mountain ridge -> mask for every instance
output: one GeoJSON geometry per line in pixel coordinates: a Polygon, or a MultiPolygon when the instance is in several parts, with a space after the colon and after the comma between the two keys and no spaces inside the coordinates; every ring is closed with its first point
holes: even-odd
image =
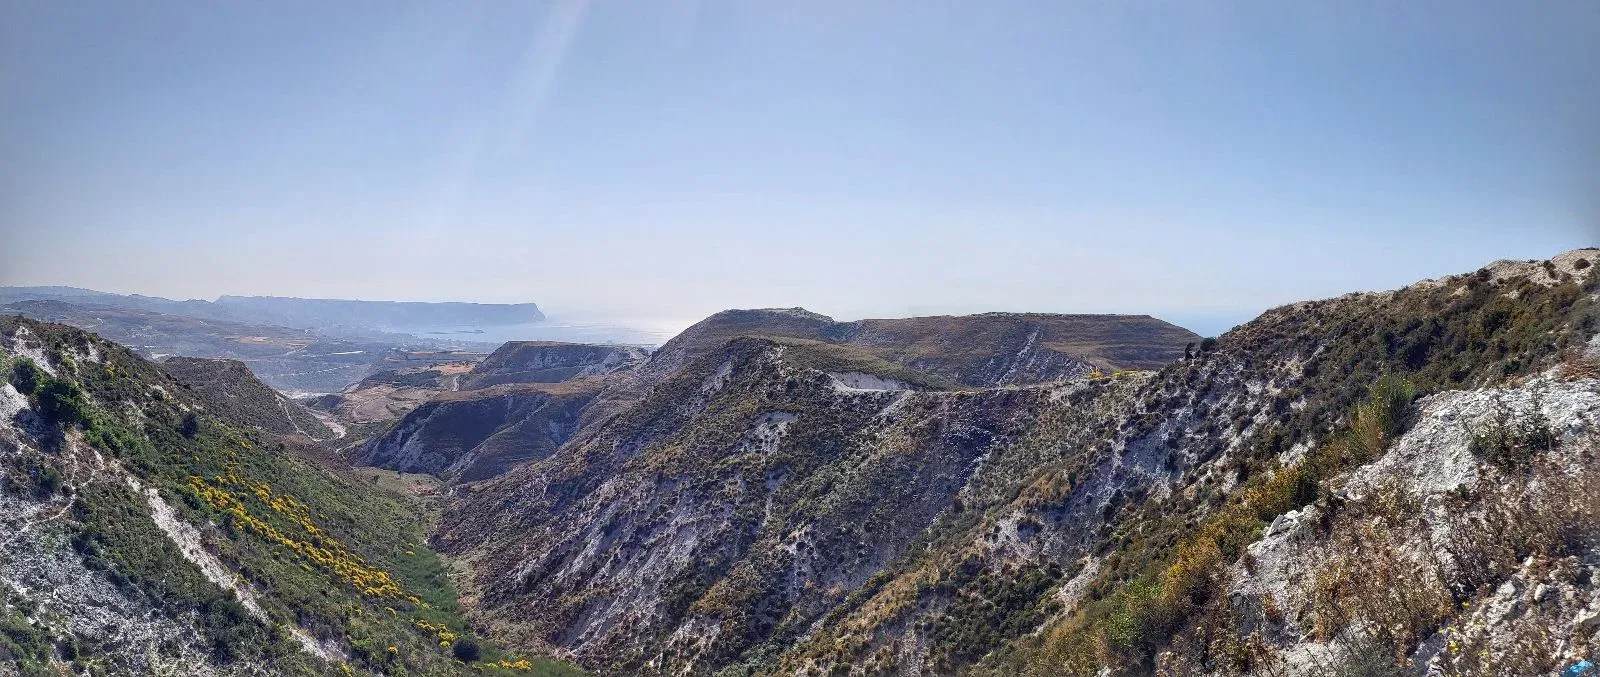
{"type": "MultiPolygon", "coordinates": [[[[1600,286],[1588,262],[1600,252],[1584,249],[1506,276],[1483,270],[1395,290],[1280,306],[1156,371],[1082,375],[1049,384],[937,390],[843,388],[829,372],[786,358],[789,347],[772,337],[719,338],[717,326],[657,353],[678,356],[635,401],[545,458],[459,492],[431,536],[437,548],[476,563],[466,588],[472,617],[514,645],[564,651],[592,669],[623,674],[1095,674],[1107,666],[1134,675],[1181,663],[1203,674],[1232,674],[1208,641],[1277,662],[1330,650],[1339,661],[1366,646],[1282,636],[1262,645],[1215,619],[1261,623],[1226,601],[1237,554],[1292,510],[1315,506],[1372,457],[1343,452],[1375,412],[1393,411],[1397,421],[1414,416],[1409,394],[1380,398],[1392,376],[1429,392],[1458,392],[1547,373],[1595,334],[1600,286]]],[[[1420,651],[1416,635],[1356,639],[1407,655],[1420,651]]],[[[827,326],[813,314],[787,313],[774,319],[794,333],[827,326]]],[[[1393,441],[1382,428],[1363,448],[1378,458],[1393,441]]],[[[739,331],[763,313],[724,315],[739,331]]]]}
{"type": "Polygon", "coordinates": [[[973,387],[1044,382],[1100,371],[1148,368],[1182,357],[1185,345],[1201,340],[1197,334],[1147,315],[1021,313],[992,313],[861,320],[843,322],[800,308],[720,311],[691,326],[662,346],[642,371],[647,380],[656,379],[716,346],[718,341],[742,335],[781,336],[854,346],[906,367],[973,387]]]}
{"type": "MultiPolygon", "coordinates": [[[[563,417],[576,412],[576,426],[555,425],[548,440],[559,445],[584,434],[638,402],[682,364],[749,336],[780,344],[792,362],[829,372],[840,386],[871,380],[870,386],[943,390],[1059,380],[1123,366],[1146,366],[1179,356],[1196,335],[1146,316],[1021,314],[1003,313],[841,323],[801,308],[723,311],[697,323],[649,355],[636,348],[547,342],[515,342],[506,344],[460,379],[462,390],[509,382],[550,382],[590,376],[600,377],[582,399],[562,406],[563,417]],[[1052,344],[1079,354],[1097,351],[1130,354],[1133,359],[1095,364],[1048,345],[1052,344]]],[[[465,432],[492,409],[496,436],[527,424],[513,420],[519,416],[544,416],[545,408],[528,408],[528,391],[504,392],[516,402],[490,403],[493,394],[439,396],[432,406],[415,411],[384,435],[364,445],[354,459],[392,469],[434,473],[453,466],[486,438],[478,432],[465,432]],[[446,450],[422,464],[416,444],[438,439],[446,450]],[[458,449],[455,440],[476,440],[458,449]]],[[[543,450],[549,445],[543,440],[533,446],[543,450]]]]}

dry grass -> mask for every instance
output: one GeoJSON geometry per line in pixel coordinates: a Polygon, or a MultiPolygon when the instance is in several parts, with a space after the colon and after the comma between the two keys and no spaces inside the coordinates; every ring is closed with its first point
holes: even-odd
{"type": "Polygon", "coordinates": [[[1409,546],[1412,540],[1409,530],[1396,529],[1378,519],[1337,529],[1329,551],[1341,553],[1314,571],[1311,598],[1315,617],[1314,634],[1324,641],[1333,639],[1353,627],[1368,627],[1374,639],[1383,644],[1397,662],[1453,611],[1452,598],[1439,566],[1427,553],[1419,553],[1409,546]]]}
{"type": "Polygon", "coordinates": [[[1453,512],[1449,528],[1454,536],[1447,550],[1458,566],[1454,582],[1458,596],[1469,596],[1506,578],[1528,558],[1549,559],[1580,553],[1595,546],[1600,539],[1600,495],[1591,490],[1600,479],[1592,448],[1581,449],[1576,467],[1568,468],[1553,454],[1533,459],[1531,472],[1498,478],[1495,489],[1471,508],[1453,512]]]}
{"type": "MultiPolygon", "coordinates": [[[[1535,610],[1493,628],[1444,626],[1451,618],[1458,625],[1500,585],[1514,575],[1571,580],[1577,569],[1572,555],[1591,551],[1600,541],[1600,496],[1588,489],[1600,481],[1600,468],[1591,446],[1566,454],[1545,454],[1532,459],[1530,471],[1492,478],[1480,485],[1480,496],[1459,498],[1460,503],[1449,510],[1447,558],[1455,564],[1448,568],[1413,544],[1423,525],[1405,523],[1421,513],[1413,502],[1382,492],[1334,524],[1329,552],[1345,552],[1317,570],[1313,592],[1317,635],[1323,639],[1356,635],[1381,645],[1396,667],[1427,636],[1442,630],[1447,645],[1440,666],[1443,675],[1549,674],[1560,667],[1556,658],[1564,645],[1586,641],[1554,631],[1559,619],[1535,610]]],[[[1326,674],[1355,674],[1346,666],[1326,674]]]]}
{"type": "Polygon", "coordinates": [[[1446,650],[1440,658],[1438,674],[1447,677],[1475,677],[1493,675],[1538,675],[1555,674],[1562,664],[1557,658],[1561,653],[1562,643],[1558,634],[1550,631],[1549,619],[1536,614],[1531,614],[1510,622],[1510,628],[1498,628],[1493,636],[1481,630],[1463,631],[1452,627],[1445,630],[1446,650]]]}

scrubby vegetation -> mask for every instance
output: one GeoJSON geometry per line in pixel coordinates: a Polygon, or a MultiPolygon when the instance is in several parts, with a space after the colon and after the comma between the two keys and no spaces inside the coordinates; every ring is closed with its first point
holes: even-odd
{"type": "Polygon", "coordinates": [[[310,674],[313,665],[300,656],[298,648],[276,627],[263,624],[249,614],[230,591],[223,591],[186,562],[182,554],[146,516],[145,502],[126,487],[97,484],[84,488],[73,509],[78,528],[69,541],[91,570],[103,572],[116,585],[136,590],[162,607],[195,614],[195,622],[210,644],[213,657],[222,664],[269,661],[279,662],[310,674]]]}
{"type": "Polygon", "coordinates": [[[1149,316],[997,313],[836,322],[824,316],[796,308],[723,311],[693,326],[662,347],[659,355],[684,357],[687,364],[730,340],[744,335],[815,342],[848,349],[848,355],[867,356],[966,387],[987,387],[1047,382],[1079,375],[1093,369],[1153,369],[1181,356],[1184,344],[1199,337],[1188,331],[1149,316]]]}
{"type": "MultiPolygon", "coordinates": [[[[27,395],[47,427],[45,438],[75,436],[102,455],[109,469],[72,474],[74,498],[66,521],[70,545],[92,571],[178,618],[188,618],[210,645],[213,660],[223,665],[272,664],[285,673],[321,674],[338,668],[306,653],[289,633],[293,628],[348,652],[348,668],[386,674],[445,674],[462,667],[452,642],[473,636],[460,617],[454,591],[439,559],[423,545],[424,519],[397,499],[371,487],[360,486],[300,458],[278,438],[199,410],[160,369],[115,346],[68,328],[27,323],[27,332],[45,344],[58,377],[21,358],[9,365],[10,382],[27,395]],[[148,503],[118,478],[125,472],[142,486],[154,488],[190,524],[201,525],[209,545],[250,586],[268,593],[255,596],[268,622],[247,611],[233,593],[207,580],[151,519],[148,503]]],[[[512,657],[470,638],[478,648],[477,671],[512,674],[577,674],[558,664],[512,657]]],[[[64,491],[61,463],[94,463],[63,448],[34,460],[47,466],[31,472],[10,468],[5,478],[32,477],[39,494],[64,491]]],[[[4,649],[18,655],[39,656],[36,645],[17,636],[4,649]]],[[[95,646],[85,646],[76,660],[93,662],[95,646]]],[[[17,332],[17,319],[0,320],[0,331],[17,332]]],[[[24,462],[13,455],[4,464],[24,462]]]]}
{"type": "MultiPolygon", "coordinates": [[[[1106,379],[1063,395],[1076,409],[1046,412],[1028,435],[988,460],[995,473],[979,472],[957,512],[934,527],[930,542],[959,544],[1018,511],[1045,521],[1043,534],[1072,527],[1051,525],[1052,516],[1078,510],[1086,486],[1107,457],[1153,447],[1170,449],[1164,470],[1179,480],[1170,497],[1151,501],[1136,487],[1114,492],[1099,515],[1108,522],[1092,538],[1096,571],[1085,586],[1080,612],[1054,622],[1044,635],[997,648],[975,668],[997,674],[1092,672],[1106,666],[1138,672],[1163,651],[1179,648],[1224,664],[1246,665],[1264,649],[1223,615],[1214,616],[1220,572],[1243,559],[1243,546],[1255,540],[1276,516],[1301,506],[1332,504],[1341,473],[1377,458],[1408,424],[1405,414],[1417,390],[1470,388],[1514,378],[1552,365],[1562,352],[1582,343],[1593,330],[1595,278],[1569,278],[1547,287],[1517,276],[1496,281],[1482,273],[1387,294],[1354,296],[1278,309],[1205,346],[1192,360],[1169,366],[1153,378],[1117,385],[1106,379]],[[1091,429],[1086,438],[1065,431],[1099,424],[1083,410],[1131,385],[1135,412],[1117,429],[1091,429]],[[1240,388],[1232,373],[1247,374],[1264,393],[1243,402],[1223,396],[1240,388]],[[1127,440],[1125,449],[1092,440],[1127,440]]],[[[921,575],[926,564],[887,568],[887,577],[921,575]]],[[[869,625],[897,632],[892,615],[869,625]]],[[[1567,370],[1576,374],[1583,364],[1569,352],[1567,370]]],[[[816,645],[845,640],[826,630],[816,645]]],[[[901,599],[895,609],[919,603],[901,599]]]]}
{"type": "Polygon", "coordinates": [[[1531,469],[1533,460],[1541,452],[1553,449],[1557,439],[1541,409],[1540,404],[1536,398],[1527,412],[1512,412],[1508,406],[1497,398],[1494,419],[1474,432],[1469,449],[1473,455],[1506,472],[1525,472],[1531,469]]]}
{"type": "MultiPolygon", "coordinates": [[[[1261,653],[1216,604],[1220,571],[1240,559],[1243,546],[1256,539],[1265,523],[1290,509],[1310,504],[1332,506],[1330,481],[1348,469],[1373,460],[1403,430],[1414,384],[1423,389],[1463,388],[1494,382],[1551,364],[1562,349],[1582,341],[1594,327],[1594,280],[1571,280],[1548,288],[1519,277],[1497,283],[1481,272],[1450,285],[1416,287],[1389,294],[1316,302],[1273,312],[1201,350],[1210,355],[1235,353],[1244,342],[1277,350],[1289,347],[1288,358],[1301,361],[1303,378],[1283,402],[1300,407],[1275,405],[1277,422],[1257,429],[1253,454],[1234,460],[1243,483],[1195,527],[1185,524],[1192,512],[1161,517],[1162,505],[1124,519],[1126,525],[1103,542],[1117,546],[1109,567],[1104,565],[1081,611],[1058,625],[1019,660],[1039,674],[1089,674],[1107,665],[1126,670],[1151,669],[1157,652],[1176,646],[1193,654],[1203,664],[1226,664],[1247,671],[1261,653]],[[1300,462],[1270,470],[1292,444],[1317,442],[1300,462]],[[1343,418],[1343,431],[1317,440],[1323,422],[1343,418]],[[1371,384],[1363,401],[1351,397],[1352,388],[1364,379],[1371,384]],[[1345,407],[1346,416],[1328,415],[1336,407],[1345,407]],[[1173,534],[1192,533],[1173,544],[1173,534]]],[[[1367,530],[1351,545],[1375,559],[1331,567],[1326,591],[1328,632],[1344,627],[1336,608],[1379,606],[1378,599],[1405,619],[1392,618],[1380,645],[1405,645],[1440,618],[1434,598],[1395,600],[1384,587],[1362,588],[1375,579],[1338,575],[1381,565],[1389,543],[1383,532],[1367,530]]],[[[1514,425],[1504,421],[1479,435],[1473,451],[1508,467],[1549,442],[1549,432],[1532,419],[1514,425]]],[[[1240,354],[1247,365],[1268,355],[1240,354]]],[[[1188,362],[1168,368],[1180,372],[1194,369],[1188,362]]],[[[1403,567],[1389,573],[1405,581],[1403,567]]]]}
{"type": "Polygon", "coordinates": [[[1105,666],[1118,666],[1127,671],[1152,670],[1156,653],[1174,642],[1201,617],[1214,617],[1194,628],[1195,636],[1181,638],[1203,654],[1218,653],[1229,657],[1241,670],[1249,667],[1251,647],[1239,643],[1229,627],[1217,627],[1217,601],[1225,598],[1223,573],[1271,520],[1289,511],[1327,497],[1326,482],[1342,471],[1373,459],[1403,429],[1415,391],[1406,381],[1390,375],[1373,384],[1366,400],[1352,410],[1349,425],[1300,461],[1269,473],[1256,474],[1225,503],[1197,526],[1190,527],[1177,520],[1157,521],[1139,541],[1124,544],[1111,564],[1104,566],[1088,602],[1067,621],[1058,625],[1042,638],[1028,662],[1033,674],[1093,674],[1105,666]],[[1175,546],[1161,545],[1178,536],[1175,546]]]}
{"type": "MultiPolygon", "coordinates": [[[[1561,648],[1589,638],[1564,636],[1557,608],[1540,599],[1506,626],[1491,633],[1473,613],[1492,604],[1497,596],[1521,588],[1507,583],[1513,575],[1553,586],[1572,586],[1588,575],[1578,562],[1600,544],[1600,507],[1588,489],[1600,478],[1600,462],[1591,442],[1557,456],[1553,447],[1534,448],[1513,468],[1488,467],[1501,474],[1484,478],[1473,491],[1456,491],[1440,512],[1444,523],[1430,526],[1421,500],[1393,482],[1361,500],[1344,505],[1323,519],[1325,557],[1310,573],[1315,637],[1329,644],[1322,657],[1323,675],[1348,674],[1363,664],[1378,674],[1403,674],[1409,654],[1434,635],[1441,646],[1438,675],[1552,674],[1562,668],[1561,648]],[[1439,552],[1418,541],[1432,529],[1449,535],[1439,552]]],[[[1515,424],[1525,432],[1543,423],[1543,416],[1523,412],[1515,424]]],[[[1276,665],[1276,657],[1268,654],[1265,665],[1276,665]]]]}
{"type": "Polygon", "coordinates": [[[27,616],[34,610],[28,600],[11,598],[4,589],[0,587],[0,662],[8,662],[24,677],[39,677],[54,676],[54,671],[48,666],[58,651],[52,638],[49,634],[29,622],[27,616]]]}
{"type": "Polygon", "coordinates": [[[162,369],[173,376],[196,396],[211,413],[234,422],[279,435],[303,434],[316,439],[333,438],[332,432],[306,410],[261,382],[244,363],[234,360],[173,357],[162,363],[162,369]]]}
{"type": "Polygon", "coordinates": [[[22,394],[28,396],[47,423],[64,427],[81,427],[91,424],[91,411],[82,391],[72,381],[53,377],[33,363],[31,359],[21,358],[12,366],[11,383],[22,394]]]}
{"type": "MultiPolygon", "coordinates": [[[[1576,473],[1568,460],[1539,455],[1525,470],[1490,487],[1479,500],[1458,506],[1450,527],[1457,536],[1448,553],[1459,565],[1458,572],[1442,581],[1458,607],[1465,612],[1488,603],[1505,577],[1516,572],[1552,585],[1591,585],[1588,570],[1577,564],[1600,546],[1600,504],[1591,488],[1600,480],[1600,458],[1591,447],[1575,452],[1578,465],[1576,473]]],[[[1510,624],[1509,632],[1491,632],[1481,626],[1457,624],[1444,628],[1447,650],[1443,656],[1443,675],[1548,674],[1566,667],[1556,661],[1562,646],[1591,641],[1585,636],[1570,637],[1550,630],[1558,624],[1545,609],[1535,608],[1510,624]]]]}

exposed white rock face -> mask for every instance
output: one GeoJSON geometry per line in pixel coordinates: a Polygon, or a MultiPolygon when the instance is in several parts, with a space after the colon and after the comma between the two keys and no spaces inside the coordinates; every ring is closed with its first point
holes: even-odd
{"type": "Polygon", "coordinates": [[[28,405],[28,400],[8,382],[0,385],[0,421],[8,422],[28,405]]]}
{"type": "Polygon", "coordinates": [[[1410,493],[1426,499],[1461,487],[1471,488],[1477,482],[1479,463],[1468,450],[1473,434],[1491,425],[1499,412],[1504,411],[1517,418],[1523,418],[1538,410],[1565,442],[1580,442],[1587,439],[1600,415],[1600,390],[1593,381],[1563,382],[1547,376],[1533,380],[1522,387],[1445,392],[1422,400],[1416,422],[1382,458],[1355,471],[1347,485],[1353,498],[1357,498],[1386,481],[1399,478],[1410,493]]]}
{"type": "Polygon", "coordinates": [[[0,348],[16,357],[29,359],[41,369],[52,376],[58,376],[56,368],[45,352],[41,341],[25,326],[19,326],[13,334],[9,335],[0,334],[0,348]]]}
{"type": "MultiPolygon", "coordinates": [[[[601,670],[707,674],[724,667],[761,674],[1055,674],[1110,662],[1139,671],[1139,653],[1172,637],[1143,637],[1126,653],[1071,624],[1086,617],[1117,619],[1116,604],[1138,605],[1146,575],[1165,587],[1164,558],[1213,525],[1229,530],[1215,557],[1197,556],[1205,584],[1203,608],[1174,613],[1195,626],[1238,609],[1241,628],[1209,625],[1199,643],[1242,628],[1241,639],[1255,635],[1297,673],[1370,649],[1367,634],[1392,631],[1380,622],[1318,613],[1321,578],[1356,577],[1375,600],[1385,592],[1440,618],[1405,629],[1405,651],[1424,666],[1439,649],[1441,624],[1465,618],[1449,585],[1471,573],[1470,595],[1490,599],[1523,563],[1479,573],[1449,548],[1465,500],[1476,511],[1504,474],[1472,453],[1472,427],[1493,419],[1499,402],[1514,413],[1537,406],[1575,449],[1586,441],[1595,385],[1546,381],[1496,391],[1443,393],[1417,404],[1411,433],[1368,467],[1307,483],[1261,487],[1280,466],[1327,459],[1316,446],[1345,429],[1351,406],[1380,373],[1413,374],[1425,383],[1499,383],[1504,374],[1557,359],[1546,347],[1575,345],[1578,324],[1542,325],[1572,294],[1539,286],[1581,267],[1575,257],[1542,283],[1475,273],[1416,288],[1312,302],[1274,310],[1152,374],[1103,373],[1044,385],[1022,373],[1042,371],[1044,335],[1022,330],[1003,353],[938,368],[920,351],[893,354],[891,362],[975,388],[958,392],[895,391],[890,379],[843,374],[861,363],[801,359],[808,339],[758,348],[753,338],[697,354],[666,348],[643,371],[658,376],[630,415],[469,497],[445,516],[435,538],[443,551],[476,558],[480,621],[529,630],[514,640],[556,647],[601,670]],[[1510,302],[1517,332],[1489,329],[1483,312],[1502,310],[1510,302]],[[1257,532],[1251,515],[1234,520],[1233,505],[1282,514],[1257,532]],[[778,436],[761,432],[761,416],[798,413],[778,436]],[[1357,519],[1389,502],[1393,523],[1357,519]],[[1240,543],[1260,537],[1222,581],[1240,543]],[[1316,502],[1308,506],[1281,506],[1285,494],[1316,502]],[[1531,326],[1551,339],[1528,339],[1531,326]],[[495,551],[479,543],[514,542],[495,551]]],[[[1555,608],[1572,584],[1537,561],[1506,594],[1555,608]]],[[[873,324],[816,329],[824,342],[872,346],[873,324]]],[[[1203,671],[1226,659],[1220,640],[1195,652],[1203,671]]],[[[1529,601],[1500,605],[1526,615],[1529,601]]]]}
{"type": "MultiPolygon", "coordinates": [[[[263,623],[272,623],[255,598],[256,592],[214,555],[205,549],[199,530],[183,520],[154,487],[142,487],[139,481],[131,475],[124,475],[124,479],[134,491],[144,496],[151,511],[151,518],[156,525],[178,548],[183,557],[200,569],[207,579],[224,590],[232,593],[245,609],[263,623]]],[[[299,627],[286,628],[305,651],[328,661],[338,661],[347,658],[333,647],[317,641],[310,633],[299,627]]]]}
{"type": "MultiPolygon", "coordinates": [[[[35,606],[34,622],[64,635],[111,642],[122,648],[118,655],[127,674],[180,674],[213,675],[220,673],[207,657],[206,644],[186,618],[172,619],[140,597],[131,595],[85,567],[82,560],[68,545],[60,529],[46,528],[32,529],[0,546],[0,585],[6,586],[9,597],[25,599],[35,606]]],[[[0,497],[0,512],[27,511],[26,507],[7,497],[0,497]]]]}
{"type": "Polygon", "coordinates": [[[246,609],[253,615],[264,622],[268,619],[257,602],[252,591],[242,585],[235,575],[216,557],[204,549],[199,532],[192,526],[178,518],[176,512],[153,487],[145,489],[136,478],[129,476],[124,478],[132,489],[145,497],[151,509],[153,521],[179,549],[184,558],[197,566],[208,579],[219,587],[232,591],[246,609]]]}
{"type": "MultiPolygon", "coordinates": [[[[221,674],[210,658],[209,645],[187,617],[172,618],[144,597],[114,585],[100,572],[90,570],[70,545],[65,520],[70,517],[73,498],[65,493],[46,499],[0,491],[0,585],[6,600],[28,602],[34,610],[29,620],[55,637],[78,637],[115,646],[118,674],[221,674]]],[[[70,439],[59,452],[68,469],[64,476],[66,486],[108,479],[102,459],[70,439]]],[[[16,428],[17,410],[0,418],[0,449],[16,453],[36,453],[27,435],[16,428]]],[[[0,393],[0,402],[13,401],[7,393],[16,393],[8,383],[0,393]]],[[[0,665],[0,674],[6,674],[4,665],[0,665]]]]}
{"type": "Polygon", "coordinates": [[[708,397],[720,391],[727,382],[732,372],[734,365],[731,359],[722,363],[715,372],[706,378],[701,385],[700,392],[701,396],[708,397]]]}
{"type": "MultiPolygon", "coordinates": [[[[748,630],[727,609],[759,608],[774,621],[791,614],[801,628],[896,556],[907,536],[873,539],[862,524],[870,519],[911,535],[935,518],[979,463],[977,458],[1020,424],[1008,415],[1011,401],[1042,402],[1046,391],[936,392],[912,390],[892,379],[860,373],[831,373],[795,367],[775,359],[785,347],[752,341],[727,356],[711,355],[657,390],[688,395],[645,400],[665,423],[642,428],[607,428],[539,465],[521,469],[498,481],[518,483],[529,516],[561,501],[560,519],[534,526],[516,560],[503,563],[507,589],[539,595],[542,601],[507,607],[506,613],[538,612],[534,624],[561,618],[560,627],[533,627],[579,658],[622,660],[646,632],[663,640],[633,660],[671,674],[709,674],[721,645],[742,642],[748,630]],[[738,600],[725,605],[689,604],[680,597],[718,565],[729,572],[701,595],[738,600]],[[841,491],[821,505],[810,504],[824,482],[841,491]],[[872,507],[883,502],[896,507],[874,515],[872,507]],[[752,589],[748,583],[764,580],[773,585],[752,589]],[[583,590],[604,590],[604,594],[570,595],[583,590]],[[615,464],[603,472],[593,470],[598,463],[615,464]]],[[[493,590],[482,593],[496,604],[509,595],[493,590]]]]}
{"type": "MultiPolygon", "coordinates": [[[[1276,650],[1278,663],[1271,674],[1322,675],[1361,652],[1357,645],[1374,629],[1357,625],[1328,641],[1316,639],[1318,579],[1331,561],[1345,556],[1358,565],[1366,559],[1397,563],[1408,575],[1389,583],[1399,588],[1423,581],[1448,603],[1451,588],[1465,581],[1462,541],[1479,537],[1458,530],[1478,519],[1491,531],[1530,528],[1495,517],[1493,502],[1534,501],[1553,509],[1530,515],[1559,514],[1573,478],[1600,478],[1595,422],[1600,421],[1600,380],[1564,382],[1547,375],[1514,387],[1440,393],[1418,402],[1414,425],[1380,458],[1347,474],[1340,495],[1346,510],[1369,516],[1352,523],[1396,547],[1391,553],[1351,552],[1344,525],[1325,532],[1321,508],[1310,506],[1279,516],[1248,549],[1248,559],[1231,567],[1230,602],[1276,650]],[[1502,419],[1514,424],[1535,420],[1541,415],[1558,440],[1558,448],[1547,452],[1546,469],[1525,478],[1503,472],[1472,454],[1472,436],[1502,419]],[[1274,609],[1278,619],[1259,613],[1265,606],[1274,609]]],[[[1477,588],[1476,598],[1443,615],[1436,631],[1423,638],[1410,661],[1417,674],[1510,674],[1523,672],[1535,657],[1561,667],[1600,650],[1600,574],[1600,552],[1592,542],[1578,555],[1552,559],[1534,557],[1502,567],[1498,581],[1477,588]]],[[[1367,547],[1375,541],[1356,540],[1367,547]]]]}

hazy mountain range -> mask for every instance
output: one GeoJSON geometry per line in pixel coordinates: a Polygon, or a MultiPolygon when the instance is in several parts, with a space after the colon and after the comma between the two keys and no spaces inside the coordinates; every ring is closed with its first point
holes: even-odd
{"type": "Polygon", "coordinates": [[[0,287],[0,304],[31,300],[51,300],[128,310],[149,311],[211,320],[321,331],[325,333],[352,332],[359,334],[398,332],[417,327],[458,327],[510,325],[542,321],[546,318],[535,303],[506,304],[402,302],[255,296],[220,296],[215,301],[197,300],[177,300],[139,295],[123,295],[70,287],[0,287]]]}

